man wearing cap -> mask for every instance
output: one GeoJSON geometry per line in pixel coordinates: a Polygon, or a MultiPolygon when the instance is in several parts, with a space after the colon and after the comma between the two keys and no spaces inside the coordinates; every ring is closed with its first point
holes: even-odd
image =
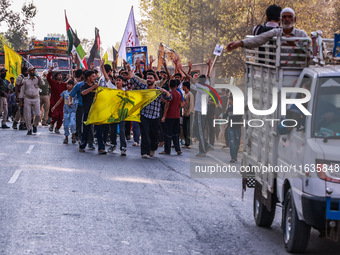
{"type": "Polygon", "coordinates": [[[24,116],[26,124],[28,130],[27,135],[32,135],[32,123],[31,125],[32,114],[33,112],[34,118],[33,129],[33,133],[37,133],[37,127],[39,123],[40,119],[40,105],[39,90],[39,86],[45,85],[41,77],[37,76],[35,73],[35,68],[31,66],[28,69],[28,77],[24,79],[22,87],[19,96],[21,106],[24,102],[24,116]]]}
{"type": "Polygon", "coordinates": [[[47,122],[48,118],[49,111],[50,107],[50,87],[46,77],[48,72],[46,69],[44,72],[43,70],[43,77],[42,77],[45,84],[39,87],[40,89],[39,93],[40,97],[40,109],[43,109],[43,114],[41,117],[42,122],[42,126],[48,126],[47,122]]]}
{"type": "MultiPolygon", "coordinates": [[[[27,67],[22,67],[21,69],[21,73],[17,78],[15,84],[15,94],[16,102],[19,103],[19,94],[21,90],[21,88],[23,84],[24,79],[28,76],[27,67]]],[[[19,106],[19,108],[16,114],[13,124],[12,128],[15,129],[17,129],[17,125],[20,119],[19,131],[20,130],[27,130],[23,114],[23,106],[19,106]]]]}
{"type": "Polygon", "coordinates": [[[5,84],[5,79],[7,70],[4,68],[2,68],[0,72],[0,113],[3,113],[2,126],[3,129],[9,128],[6,124],[7,117],[8,113],[8,104],[7,106],[8,88],[6,82],[5,84]]]}
{"type": "MultiPolygon", "coordinates": [[[[294,27],[294,23],[296,22],[296,18],[294,10],[290,8],[284,8],[281,12],[280,18],[281,22],[282,28],[277,28],[261,34],[254,37],[235,42],[230,42],[226,47],[228,52],[229,52],[240,47],[249,48],[255,48],[260,46],[264,44],[274,37],[308,37],[307,33],[294,27]]],[[[286,45],[291,46],[296,46],[296,42],[287,42],[286,45]]],[[[300,46],[301,42],[297,42],[300,46]]]]}

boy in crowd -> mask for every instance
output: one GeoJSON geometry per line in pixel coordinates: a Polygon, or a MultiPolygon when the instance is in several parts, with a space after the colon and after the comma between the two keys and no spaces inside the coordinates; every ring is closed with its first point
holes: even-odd
{"type": "Polygon", "coordinates": [[[76,111],[77,105],[73,103],[71,105],[70,100],[70,93],[72,90],[74,86],[74,81],[71,79],[69,79],[66,86],[67,90],[63,91],[60,96],[60,98],[54,106],[52,107],[51,112],[55,112],[54,111],[64,100],[63,115],[64,113],[63,122],[65,134],[64,144],[68,144],[68,136],[70,135],[70,131],[71,131],[72,137],[72,143],[75,144],[76,142],[76,135],[75,137],[76,129],[76,111]]]}
{"type": "MultiPolygon", "coordinates": [[[[111,145],[108,151],[111,153],[116,149],[117,143],[117,128],[119,124],[120,149],[121,151],[121,156],[126,156],[126,146],[127,148],[125,129],[125,122],[123,121],[119,123],[115,123],[111,125],[111,135],[110,133],[111,141],[111,145]]],[[[115,81],[115,85],[118,90],[123,90],[123,86],[124,80],[123,76],[119,76],[121,75],[117,76],[115,81]]]]}

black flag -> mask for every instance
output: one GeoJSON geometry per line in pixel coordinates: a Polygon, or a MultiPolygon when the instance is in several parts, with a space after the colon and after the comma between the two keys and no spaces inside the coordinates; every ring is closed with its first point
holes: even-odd
{"type": "Polygon", "coordinates": [[[100,42],[99,29],[95,28],[95,39],[94,44],[90,52],[90,56],[87,61],[88,67],[90,63],[93,63],[95,58],[99,58],[100,60],[100,42]]]}

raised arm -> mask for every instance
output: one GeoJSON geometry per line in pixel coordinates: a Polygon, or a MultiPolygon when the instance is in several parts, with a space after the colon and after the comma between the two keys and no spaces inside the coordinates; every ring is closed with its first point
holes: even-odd
{"type": "Polygon", "coordinates": [[[167,67],[166,59],[164,57],[162,61],[162,62],[165,70],[167,74],[168,78],[169,80],[171,76],[169,71],[167,67]]]}
{"type": "Polygon", "coordinates": [[[127,64],[126,60],[123,59],[123,64],[125,71],[127,66],[128,62],[127,64]]]}
{"type": "Polygon", "coordinates": [[[191,83],[194,84],[195,82],[191,76],[183,70],[183,66],[180,64],[178,64],[179,71],[180,69],[181,71],[184,75],[187,79],[188,78],[191,83]]]}
{"type": "Polygon", "coordinates": [[[190,60],[189,59],[188,64],[189,68],[187,73],[190,74],[192,69],[192,61],[190,60]]]}
{"type": "Polygon", "coordinates": [[[178,73],[178,66],[179,60],[177,55],[176,54],[173,58],[173,63],[175,67],[175,74],[178,73]]]}
{"type": "Polygon", "coordinates": [[[211,68],[211,59],[210,57],[207,63],[206,61],[206,63],[208,67],[206,74],[207,78],[210,78],[211,68]]]}
{"type": "Polygon", "coordinates": [[[105,78],[105,81],[108,82],[109,81],[109,77],[104,67],[105,60],[103,58],[100,63],[101,70],[105,78]]]}
{"type": "Polygon", "coordinates": [[[135,73],[139,73],[142,74],[142,72],[140,62],[141,62],[140,59],[137,59],[135,63],[135,68],[136,66],[135,71],[135,73]]]}
{"type": "Polygon", "coordinates": [[[51,87],[52,86],[53,86],[55,81],[52,79],[52,72],[54,68],[53,65],[49,70],[47,76],[46,75],[47,80],[51,87]]]}
{"type": "Polygon", "coordinates": [[[154,60],[152,55],[150,55],[149,58],[149,64],[148,69],[151,70],[152,68],[152,67],[154,60]]]}

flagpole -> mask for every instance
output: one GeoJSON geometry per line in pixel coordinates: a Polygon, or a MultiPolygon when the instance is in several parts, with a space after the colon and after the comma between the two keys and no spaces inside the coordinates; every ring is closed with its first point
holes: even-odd
{"type": "Polygon", "coordinates": [[[24,60],[29,64],[29,67],[34,67],[28,60],[19,54],[22,58],[24,60]]]}

